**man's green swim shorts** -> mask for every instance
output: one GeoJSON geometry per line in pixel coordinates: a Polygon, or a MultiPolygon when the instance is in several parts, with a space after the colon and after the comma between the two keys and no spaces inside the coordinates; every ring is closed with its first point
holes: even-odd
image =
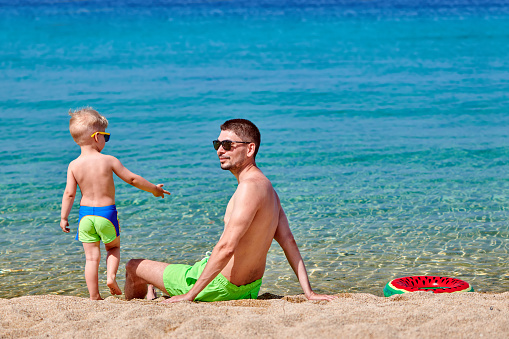
{"type": "MultiPolygon", "coordinates": [[[[194,301],[220,301],[244,299],[256,299],[262,283],[262,279],[257,280],[247,285],[237,286],[231,283],[220,273],[198,294],[194,301]]],[[[171,264],[166,267],[163,274],[163,279],[166,290],[171,296],[185,294],[192,288],[203,271],[208,260],[208,256],[192,266],[180,264],[171,264]]]]}

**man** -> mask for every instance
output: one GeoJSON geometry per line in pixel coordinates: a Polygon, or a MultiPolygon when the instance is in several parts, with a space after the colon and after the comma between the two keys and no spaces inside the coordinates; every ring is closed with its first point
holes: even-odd
{"type": "Polygon", "coordinates": [[[238,186],[227,206],[224,219],[225,225],[222,235],[209,257],[192,266],[186,265],[170,264],[141,259],[130,260],[126,266],[126,276],[125,293],[126,299],[141,298],[153,299],[155,295],[152,285],[173,296],[164,302],[193,301],[210,301],[257,298],[266,264],[266,257],[273,239],[281,245],[288,260],[298,279],[306,297],[310,300],[332,300],[334,296],[317,294],[312,291],[305,266],[278,197],[270,182],[256,165],[255,160],[260,144],[260,134],[258,129],[252,122],[242,119],[227,120],[222,126],[218,140],[213,141],[222,169],[230,171],[238,180],[238,186]]]}

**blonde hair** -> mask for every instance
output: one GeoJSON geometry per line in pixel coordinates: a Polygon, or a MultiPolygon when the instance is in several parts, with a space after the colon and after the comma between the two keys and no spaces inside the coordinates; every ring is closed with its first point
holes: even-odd
{"type": "Polygon", "coordinates": [[[72,136],[75,142],[79,145],[83,145],[88,143],[92,134],[97,131],[103,131],[107,128],[108,124],[108,120],[91,107],[86,107],[73,111],[69,109],[69,114],[71,117],[69,124],[69,129],[72,136]]]}

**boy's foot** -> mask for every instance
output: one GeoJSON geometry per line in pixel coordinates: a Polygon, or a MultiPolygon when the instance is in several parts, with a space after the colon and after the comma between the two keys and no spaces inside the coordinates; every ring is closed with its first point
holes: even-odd
{"type": "Polygon", "coordinates": [[[110,280],[112,281],[107,281],[107,286],[109,287],[111,295],[122,295],[122,292],[117,283],[116,280],[110,280]]]}
{"type": "Polygon", "coordinates": [[[149,283],[146,299],[148,300],[152,300],[157,298],[156,292],[154,286],[150,284],[149,283]]]}

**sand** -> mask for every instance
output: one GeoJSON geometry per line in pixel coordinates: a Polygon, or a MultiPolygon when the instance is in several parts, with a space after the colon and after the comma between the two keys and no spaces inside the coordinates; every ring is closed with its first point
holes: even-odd
{"type": "Polygon", "coordinates": [[[10,299],[0,299],[0,338],[42,337],[69,338],[161,338],[165,337],[188,338],[250,338],[254,337],[273,338],[476,338],[484,337],[497,338],[509,338],[509,292],[497,294],[471,293],[437,294],[418,292],[384,298],[368,294],[338,294],[338,298],[331,302],[308,301],[302,296],[288,296],[284,297],[264,294],[257,300],[251,300],[205,303],[186,302],[175,304],[161,304],[162,297],[152,301],[138,300],[128,301],[110,296],[103,301],[91,301],[81,297],[47,295],[22,297],[10,299]]]}

